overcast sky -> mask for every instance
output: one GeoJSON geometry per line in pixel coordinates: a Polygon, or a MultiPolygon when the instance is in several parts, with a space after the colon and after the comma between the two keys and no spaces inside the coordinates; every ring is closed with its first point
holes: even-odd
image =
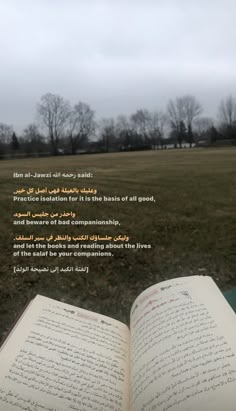
{"type": "Polygon", "coordinates": [[[42,95],[48,92],[59,94],[73,103],[80,101],[88,103],[96,112],[98,117],[115,116],[122,113],[130,114],[140,108],[152,110],[165,109],[168,99],[187,94],[194,94],[204,108],[204,114],[215,117],[220,100],[230,94],[236,96],[236,55],[235,51],[236,37],[236,0],[59,0],[0,0],[0,122],[11,124],[18,130],[35,120],[36,105],[42,95]]]}

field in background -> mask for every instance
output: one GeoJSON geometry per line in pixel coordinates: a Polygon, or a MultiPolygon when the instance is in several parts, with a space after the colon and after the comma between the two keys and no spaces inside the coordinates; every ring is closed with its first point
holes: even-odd
{"type": "Polygon", "coordinates": [[[0,212],[1,217],[0,234],[1,249],[0,258],[0,334],[3,334],[12,323],[17,314],[29,300],[38,293],[128,322],[129,312],[132,302],[139,292],[156,282],[175,277],[198,274],[207,274],[213,277],[223,291],[236,285],[235,269],[236,265],[235,245],[236,229],[236,149],[212,149],[172,150],[106,154],[0,161],[0,187],[1,191],[0,212]],[[12,240],[14,234],[29,233],[48,234],[51,228],[12,227],[13,213],[27,211],[76,211],[81,219],[97,219],[113,218],[118,219],[122,225],[118,228],[108,227],[91,227],[87,229],[75,227],[57,227],[54,232],[75,235],[86,233],[111,234],[128,234],[131,238],[131,242],[151,243],[151,250],[116,250],[113,258],[61,258],[49,259],[12,257],[12,240]],[[133,195],[142,196],[155,196],[156,203],[103,203],[12,203],[12,192],[19,187],[62,187],[89,186],[97,189],[98,195],[117,196],[133,195]],[[91,171],[95,174],[92,180],[81,180],[71,181],[63,179],[49,180],[37,179],[12,179],[14,171],[23,172],[40,172],[53,171],[70,172],[91,171]],[[13,265],[59,266],[78,265],[89,265],[89,274],[41,274],[37,273],[13,274],[13,265]]]}

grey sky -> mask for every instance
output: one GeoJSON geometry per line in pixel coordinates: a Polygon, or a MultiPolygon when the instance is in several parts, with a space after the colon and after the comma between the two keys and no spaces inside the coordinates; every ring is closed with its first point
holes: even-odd
{"type": "Polygon", "coordinates": [[[1,18],[0,33],[0,121],[12,124],[17,129],[21,129],[35,119],[35,107],[41,96],[47,92],[57,93],[74,103],[81,101],[89,103],[99,117],[103,116],[107,117],[123,113],[129,114],[140,108],[157,109],[165,109],[168,99],[187,94],[194,94],[204,107],[204,115],[216,115],[220,99],[230,94],[236,95],[236,26],[235,22],[236,8],[235,0],[104,0],[0,0],[0,14],[1,18]]]}

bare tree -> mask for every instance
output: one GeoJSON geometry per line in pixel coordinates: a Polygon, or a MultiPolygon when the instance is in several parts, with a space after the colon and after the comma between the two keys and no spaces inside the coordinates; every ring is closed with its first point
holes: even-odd
{"type": "Polygon", "coordinates": [[[176,137],[174,138],[177,140],[176,145],[177,147],[177,142],[178,142],[181,149],[182,145],[183,137],[182,128],[185,118],[185,113],[183,105],[183,101],[182,98],[177,98],[174,100],[169,100],[167,107],[167,113],[172,130],[171,134],[176,137]]]}
{"type": "Polygon", "coordinates": [[[178,137],[180,148],[182,145],[182,137],[183,133],[182,132],[183,126],[185,126],[190,144],[191,145],[193,141],[193,131],[192,131],[194,119],[202,112],[202,108],[194,96],[188,95],[184,95],[186,96],[176,98],[175,100],[170,100],[167,106],[167,111],[172,129],[173,129],[178,137]]]}
{"type": "Polygon", "coordinates": [[[202,107],[201,106],[198,102],[195,97],[190,95],[187,95],[183,97],[183,104],[186,117],[187,129],[187,137],[191,147],[194,140],[193,129],[193,122],[195,118],[199,116],[199,115],[202,111],[202,107]]]}
{"type": "Polygon", "coordinates": [[[42,152],[47,150],[47,145],[45,141],[45,137],[40,133],[37,125],[33,123],[30,123],[24,130],[23,135],[20,139],[21,145],[25,151],[27,153],[31,153],[35,152],[37,153],[42,152]]]}
{"type": "Polygon", "coordinates": [[[236,142],[236,101],[231,95],[223,100],[222,100],[219,106],[219,109],[218,116],[220,120],[220,133],[224,138],[229,139],[233,142],[236,142]]]}
{"type": "Polygon", "coordinates": [[[152,144],[163,147],[164,143],[164,130],[167,123],[167,117],[163,112],[159,111],[154,111],[156,112],[150,113],[149,130],[149,135],[152,144]]]}
{"type": "Polygon", "coordinates": [[[199,139],[204,138],[208,132],[213,126],[214,124],[213,120],[209,117],[199,117],[195,119],[193,123],[193,127],[196,134],[199,139]]]}
{"type": "Polygon", "coordinates": [[[174,102],[174,100],[169,100],[167,107],[167,112],[171,126],[173,127],[171,128],[178,130],[180,126],[181,121],[184,121],[185,119],[185,113],[183,108],[182,99],[180,98],[176,98],[174,102]]]}
{"type": "Polygon", "coordinates": [[[13,128],[10,126],[4,123],[0,123],[0,142],[4,144],[8,144],[10,143],[13,132],[13,128]]]}
{"type": "Polygon", "coordinates": [[[39,139],[42,140],[43,138],[43,137],[40,133],[37,125],[33,123],[30,123],[24,130],[23,134],[23,138],[28,141],[33,143],[35,141],[39,139]]]}
{"type": "Polygon", "coordinates": [[[131,122],[129,118],[125,115],[122,114],[118,116],[116,120],[116,126],[117,134],[118,134],[123,130],[125,130],[132,129],[131,122]]]}
{"type": "Polygon", "coordinates": [[[135,134],[134,128],[132,124],[131,125],[131,121],[127,116],[123,115],[119,115],[117,118],[115,127],[115,131],[117,136],[119,140],[121,150],[129,150],[134,146],[135,134]]]}
{"type": "Polygon", "coordinates": [[[89,105],[80,101],[71,111],[68,118],[68,132],[72,154],[75,154],[77,149],[79,145],[88,141],[88,139],[95,131],[94,111],[92,111],[89,105]]]}
{"type": "Polygon", "coordinates": [[[69,116],[70,110],[70,106],[68,102],[62,97],[51,93],[47,93],[41,97],[41,100],[37,108],[38,114],[43,124],[47,128],[54,155],[58,155],[58,147],[61,136],[62,137],[65,126],[69,116]]]}
{"type": "Polygon", "coordinates": [[[148,110],[144,109],[139,109],[132,115],[131,116],[131,121],[133,125],[133,127],[137,133],[139,135],[143,138],[146,139],[147,137],[151,119],[150,113],[148,110]]]}
{"type": "Polygon", "coordinates": [[[13,128],[10,126],[4,123],[0,123],[0,156],[2,156],[6,154],[9,150],[9,147],[11,140],[13,132],[13,128]]]}
{"type": "Polygon", "coordinates": [[[115,123],[113,118],[104,118],[102,119],[101,119],[99,127],[100,129],[100,136],[101,136],[100,140],[102,144],[102,147],[104,151],[109,152],[112,145],[114,145],[116,142],[116,136],[115,123]]]}
{"type": "Polygon", "coordinates": [[[219,108],[219,117],[223,125],[227,126],[231,128],[236,125],[236,101],[232,96],[229,96],[224,100],[221,101],[219,108]]]}
{"type": "Polygon", "coordinates": [[[181,98],[184,114],[186,121],[186,127],[192,127],[193,125],[193,120],[200,115],[202,111],[202,107],[201,106],[194,96],[188,95],[186,95],[181,98]]]}

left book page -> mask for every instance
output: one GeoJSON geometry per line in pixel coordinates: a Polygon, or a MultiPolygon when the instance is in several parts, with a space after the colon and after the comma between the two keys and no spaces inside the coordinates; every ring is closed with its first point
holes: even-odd
{"type": "Polygon", "coordinates": [[[83,411],[112,411],[127,411],[129,407],[129,350],[130,342],[129,330],[127,326],[111,318],[85,310],[38,295],[30,304],[21,318],[3,345],[0,352],[0,410],[9,411],[83,411]]]}

